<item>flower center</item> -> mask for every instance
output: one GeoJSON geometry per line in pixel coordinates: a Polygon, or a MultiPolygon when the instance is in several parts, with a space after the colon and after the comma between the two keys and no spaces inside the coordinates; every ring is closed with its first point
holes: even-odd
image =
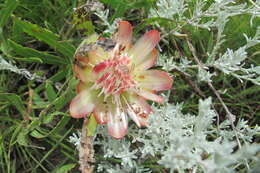
{"type": "Polygon", "coordinates": [[[108,95],[120,94],[126,90],[132,88],[136,88],[136,84],[131,75],[132,70],[133,72],[133,67],[129,67],[130,60],[127,56],[123,55],[121,55],[118,53],[114,53],[114,56],[96,65],[95,66],[93,70],[97,75],[98,76],[94,86],[94,88],[99,89],[101,89],[100,96],[103,92],[107,98],[108,95]]]}

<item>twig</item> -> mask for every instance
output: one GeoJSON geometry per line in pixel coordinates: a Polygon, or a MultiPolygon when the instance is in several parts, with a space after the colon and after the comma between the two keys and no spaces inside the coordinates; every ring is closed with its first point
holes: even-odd
{"type": "MultiPolygon", "coordinates": [[[[187,24],[185,23],[186,24],[179,25],[175,28],[168,32],[164,32],[165,34],[161,36],[161,39],[163,39],[168,36],[175,33],[176,32],[180,29],[185,25],[187,24]]],[[[184,34],[178,34],[181,36],[185,37],[188,35],[184,34]]]]}
{"type": "Polygon", "coordinates": [[[192,78],[185,73],[183,73],[183,72],[176,69],[173,70],[176,71],[180,74],[180,75],[182,79],[186,81],[189,86],[194,90],[196,94],[203,98],[206,98],[205,94],[201,91],[196,82],[193,81],[192,78]]]}
{"type": "Polygon", "coordinates": [[[27,106],[27,111],[25,112],[26,120],[29,121],[34,119],[30,116],[30,115],[32,111],[32,101],[33,95],[33,91],[29,86],[29,91],[28,92],[29,98],[27,106]]]}
{"type": "MultiPolygon", "coordinates": [[[[217,97],[227,114],[228,119],[230,120],[231,126],[234,132],[235,132],[235,136],[238,144],[238,147],[241,148],[241,144],[238,137],[237,130],[233,122],[234,122],[234,118],[235,118],[233,114],[231,113],[221,97],[219,93],[215,88],[209,80],[207,83],[210,88],[214,93],[217,97]]],[[[198,58],[196,54],[195,48],[193,46],[188,39],[189,38],[186,38],[188,45],[189,49],[190,49],[195,60],[200,67],[200,68],[204,69],[207,68],[198,58]]]]}
{"type": "Polygon", "coordinates": [[[88,136],[87,127],[89,120],[88,118],[85,118],[82,129],[81,139],[79,151],[79,157],[80,169],[82,173],[91,173],[93,172],[95,160],[94,155],[93,140],[93,136],[88,136]]]}

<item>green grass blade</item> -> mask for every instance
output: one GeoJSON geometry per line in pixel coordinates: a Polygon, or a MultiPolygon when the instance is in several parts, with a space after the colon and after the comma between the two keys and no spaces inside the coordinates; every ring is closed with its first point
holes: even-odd
{"type": "Polygon", "coordinates": [[[16,107],[20,114],[24,116],[26,111],[25,105],[24,107],[21,97],[20,99],[20,96],[17,95],[12,93],[0,93],[0,98],[3,98],[8,101],[13,105],[16,107]]]}
{"type": "Polygon", "coordinates": [[[38,167],[40,167],[46,172],[44,173],[49,173],[49,171],[42,165],[40,161],[38,161],[38,160],[35,156],[28,148],[24,148],[29,157],[36,163],[37,163],[38,167]]]}
{"type": "Polygon", "coordinates": [[[73,128],[72,126],[70,129],[68,129],[66,133],[62,136],[60,140],[59,139],[53,147],[52,145],[52,147],[43,157],[40,161],[34,168],[32,171],[33,172],[35,172],[42,162],[48,158],[52,152],[54,152],[57,147],[58,147],[71,131],[73,128]]]}
{"type": "Polygon", "coordinates": [[[45,134],[44,135],[40,133],[36,130],[33,131],[29,134],[32,136],[36,138],[44,138],[49,136],[53,134],[56,134],[64,128],[68,123],[71,118],[66,114],[61,112],[56,112],[56,114],[59,114],[64,115],[57,125],[49,132],[45,134]]]}
{"type": "MultiPolygon", "coordinates": [[[[69,71],[70,71],[70,68],[66,68],[62,69],[62,70],[58,72],[54,75],[49,78],[49,80],[53,82],[57,82],[62,80],[67,76],[69,71]]],[[[45,88],[45,84],[42,84],[40,85],[36,88],[33,90],[38,93],[39,92],[45,88]]]]}
{"type": "Polygon", "coordinates": [[[45,86],[47,97],[50,102],[53,102],[57,97],[57,95],[53,87],[50,82],[51,81],[47,81],[45,86]]]}
{"type": "Polygon", "coordinates": [[[18,0],[6,0],[5,4],[5,8],[2,9],[0,15],[0,28],[2,28],[7,22],[9,18],[12,13],[16,8],[18,6],[19,2],[18,0]]]}
{"type": "Polygon", "coordinates": [[[35,24],[25,21],[23,21],[17,18],[14,18],[15,22],[21,27],[23,31],[33,37],[46,43],[53,48],[66,57],[66,61],[67,63],[71,63],[75,50],[74,46],[71,44],[65,41],[61,41],[58,35],[53,33],[49,30],[43,28],[35,24]]]}
{"type": "Polygon", "coordinates": [[[36,62],[34,63],[38,63],[42,64],[44,62],[39,58],[35,57],[21,58],[14,57],[12,58],[18,61],[32,63],[36,62]]]}
{"type": "Polygon", "coordinates": [[[61,58],[57,56],[52,55],[44,52],[38,51],[38,50],[26,47],[24,47],[21,45],[11,40],[7,40],[9,41],[10,48],[11,47],[15,53],[19,55],[27,58],[30,57],[36,57],[40,59],[43,63],[50,64],[58,64],[58,65],[62,64],[66,64],[66,61],[65,61],[61,58]]]}

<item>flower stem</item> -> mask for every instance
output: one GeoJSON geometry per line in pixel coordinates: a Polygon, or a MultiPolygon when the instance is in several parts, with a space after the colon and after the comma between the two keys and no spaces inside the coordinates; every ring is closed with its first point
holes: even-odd
{"type": "Polygon", "coordinates": [[[94,154],[93,140],[93,136],[88,136],[88,129],[87,127],[89,122],[90,122],[88,118],[85,118],[82,129],[81,141],[80,144],[79,153],[79,157],[80,169],[82,173],[92,173],[94,169],[94,165],[95,161],[94,154]]]}

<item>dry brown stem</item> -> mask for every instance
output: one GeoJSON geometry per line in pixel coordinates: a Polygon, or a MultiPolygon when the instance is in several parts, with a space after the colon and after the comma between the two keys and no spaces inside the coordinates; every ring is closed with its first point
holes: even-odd
{"type": "Polygon", "coordinates": [[[82,173],[92,173],[94,169],[95,158],[94,157],[93,139],[93,136],[88,136],[87,127],[89,121],[88,118],[85,118],[82,129],[81,139],[79,151],[79,157],[80,169],[82,173]]]}

